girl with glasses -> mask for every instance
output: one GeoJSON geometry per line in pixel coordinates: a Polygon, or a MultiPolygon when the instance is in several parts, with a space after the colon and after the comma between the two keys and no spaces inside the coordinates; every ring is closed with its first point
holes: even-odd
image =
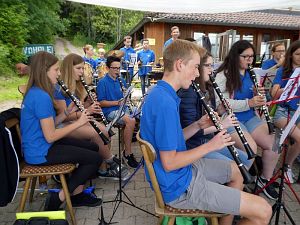
{"type": "MultiPolygon", "coordinates": [[[[221,91],[233,110],[240,123],[242,129],[250,134],[256,143],[263,151],[262,155],[263,169],[262,173],[259,179],[258,186],[263,187],[272,176],[279,157],[278,153],[272,152],[272,147],[274,140],[274,135],[269,133],[267,123],[257,116],[255,112],[255,107],[259,107],[265,105],[265,97],[263,96],[256,95],[256,90],[253,90],[253,82],[250,76],[250,72],[248,71],[249,65],[253,65],[254,61],[255,51],[253,45],[249,42],[245,40],[240,40],[233,44],[229,52],[224,61],[218,69],[217,72],[216,81],[219,86],[221,91]]],[[[278,199],[278,194],[273,185],[270,185],[262,191],[271,199],[278,199]]],[[[232,128],[228,128],[229,133],[231,133],[235,130],[232,128]]],[[[258,91],[264,93],[262,87],[258,91]]],[[[221,104],[217,97],[217,105],[221,104]]]]}

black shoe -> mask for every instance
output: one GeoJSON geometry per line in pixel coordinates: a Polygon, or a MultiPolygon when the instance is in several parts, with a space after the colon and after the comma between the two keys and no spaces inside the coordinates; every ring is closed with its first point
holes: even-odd
{"type": "MultiPolygon", "coordinates": [[[[273,200],[277,200],[278,198],[278,193],[275,189],[274,185],[272,184],[267,187],[263,189],[264,194],[269,198],[273,200]]],[[[264,179],[260,177],[258,177],[258,181],[257,183],[260,188],[266,187],[265,186],[269,181],[266,179],[264,179]]]]}
{"type": "Polygon", "coordinates": [[[86,206],[91,207],[100,206],[102,203],[102,199],[97,197],[90,194],[86,194],[82,192],[82,193],[72,196],[71,197],[72,206],[77,207],[86,206]]]}
{"type": "Polygon", "coordinates": [[[59,198],[59,192],[48,192],[48,193],[45,204],[44,211],[55,211],[59,210],[59,208],[62,203],[60,199],[59,198]]]}
{"type": "Polygon", "coordinates": [[[128,165],[129,166],[133,168],[137,168],[138,164],[139,164],[136,160],[133,154],[134,153],[132,153],[127,156],[125,156],[125,151],[123,154],[124,159],[128,165]]]}

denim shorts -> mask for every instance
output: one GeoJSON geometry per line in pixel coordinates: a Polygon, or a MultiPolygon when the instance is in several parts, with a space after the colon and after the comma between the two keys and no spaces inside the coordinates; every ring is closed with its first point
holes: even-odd
{"type": "MultiPolygon", "coordinates": [[[[257,117],[258,116],[253,116],[253,117],[246,121],[239,121],[241,129],[244,131],[246,131],[250,134],[258,127],[263,124],[264,124],[264,121],[257,117]]],[[[231,128],[227,128],[227,132],[230,134],[234,133],[236,131],[234,127],[229,127],[231,128]]]]}
{"type": "MultiPolygon", "coordinates": [[[[116,117],[118,110],[117,110],[110,112],[107,117],[107,120],[110,121],[111,121],[116,117]]],[[[117,122],[118,123],[116,124],[125,125],[125,123],[123,119],[122,120],[122,116],[117,122]]],[[[129,108],[126,108],[125,113],[126,115],[130,115],[130,113],[128,109],[129,108]]]]}
{"type": "MultiPolygon", "coordinates": [[[[227,147],[225,147],[220,150],[212,152],[209,153],[204,156],[204,158],[212,159],[216,159],[223,160],[232,161],[234,160],[231,153],[230,152],[227,147]]],[[[242,163],[249,169],[252,163],[252,161],[250,160],[248,160],[247,154],[241,150],[239,149],[235,149],[238,151],[239,157],[242,163]]]]}
{"type": "MultiPolygon", "coordinates": [[[[284,107],[278,106],[275,113],[274,118],[274,120],[275,122],[281,119],[287,119],[288,117],[288,109],[284,107]]],[[[290,112],[289,118],[291,119],[295,112],[294,110],[290,110],[289,114],[290,112]]],[[[299,124],[300,120],[300,117],[298,117],[296,121],[296,124],[299,124]]]]}

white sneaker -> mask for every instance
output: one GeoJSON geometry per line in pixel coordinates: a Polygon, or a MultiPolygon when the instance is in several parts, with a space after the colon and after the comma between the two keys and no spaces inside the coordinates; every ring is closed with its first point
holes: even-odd
{"type": "Polygon", "coordinates": [[[291,183],[293,184],[295,181],[294,180],[294,176],[291,168],[288,168],[286,172],[286,176],[290,182],[291,183]]]}

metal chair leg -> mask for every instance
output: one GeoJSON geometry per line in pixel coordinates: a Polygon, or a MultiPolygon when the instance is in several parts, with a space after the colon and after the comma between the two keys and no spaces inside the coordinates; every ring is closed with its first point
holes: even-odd
{"type": "Polygon", "coordinates": [[[64,174],[60,174],[60,178],[62,185],[63,190],[65,195],[66,201],[67,206],[69,211],[72,222],[73,225],[76,225],[76,221],[74,213],[72,206],[71,200],[70,198],[70,194],[68,190],[68,188],[64,174]]]}
{"type": "Polygon", "coordinates": [[[33,177],[32,179],[31,186],[30,195],[29,202],[32,203],[33,199],[34,192],[36,184],[37,178],[38,177],[33,177]]]}
{"type": "Polygon", "coordinates": [[[31,177],[27,177],[25,183],[24,189],[22,194],[21,201],[19,207],[19,212],[23,212],[24,210],[26,200],[28,192],[30,185],[30,183],[32,179],[31,177]]]}

